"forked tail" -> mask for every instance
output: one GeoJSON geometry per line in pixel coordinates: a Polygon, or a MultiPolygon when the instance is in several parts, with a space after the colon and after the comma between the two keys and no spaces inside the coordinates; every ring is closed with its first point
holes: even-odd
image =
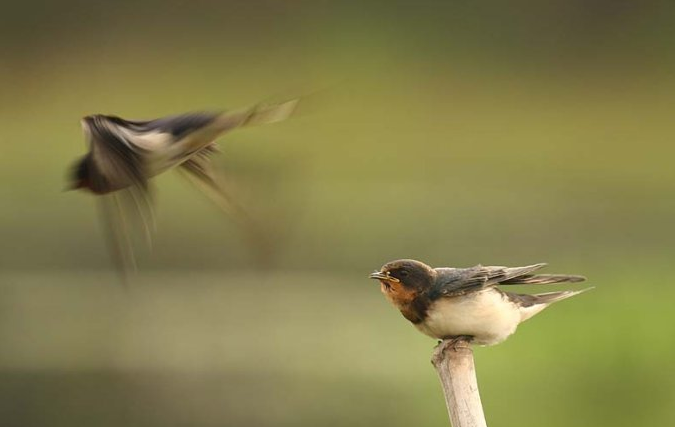
{"type": "Polygon", "coordinates": [[[571,297],[580,294],[589,290],[594,289],[594,287],[590,287],[588,288],[576,291],[569,290],[544,293],[531,295],[534,299],[535,297],[534,304],[544,304],[548,305],[571,297]]]}
{"type": "Polygon", "coordinates": [[[521,321],[527,320],[553,303],[566,299],[594,288],[590,287],[585,289],[577,291],[568,290],[551,292],[539,294],[525,294],[505,293],[510,300],[518,305],[521,316],[521,321]]]}

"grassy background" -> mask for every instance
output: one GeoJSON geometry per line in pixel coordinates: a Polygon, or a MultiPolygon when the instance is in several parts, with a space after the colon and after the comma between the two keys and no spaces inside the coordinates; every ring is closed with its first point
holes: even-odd
{"type": "Polygon", "coordinates": [[[476,350],[479,379],[489,425],[671,425],[675,420],[667,405],[675,399],[675,378],[668,366],[675,353],[672,270],[674,252],[673,148],[675,93],[672,6],[659,2],[546,2],[421,3],[239,2],[82,2],[69,0],[57,4],[4,2],[0,22],[0,148],[0,417],[7,426],[218,425],[448,425],[442,397],[429,359],[434,342],[416,332],[382,297],[365,275],[388,260],[412,256],[436,266],[517,265],[547,261],[551,272],[585,274],[597,289],[543,313],[501,346],[476,350]],[[153,253],[140,256],[140,273],[130,291],[119,288],[98,226],[94,199],[82,193],[63,193],[69,166],[84,150],[78,118],[96,111],[141,119],[190,110],[232,108],[317,91],[303,115],[287,123],[239,131],[222,139],[222,165],[237,185],[239,196],[278,237],[274,266],[259,271],[238,229],[174,174],[157,177],[158,230],[153,253]]]}

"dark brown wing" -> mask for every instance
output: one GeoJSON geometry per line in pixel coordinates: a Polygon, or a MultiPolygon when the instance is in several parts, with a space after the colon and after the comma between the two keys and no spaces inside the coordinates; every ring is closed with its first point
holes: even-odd
{"type": "Polygon", "coordinates": [[[485,266],[479,265],[468,268],[436,268],[437,276],[434,286],[431,291],[431,297],[448,296],[456,296],[499,284],[514,284],[518,283],[517,278],[524,276],[535,277],[529,274],[547,265],[542,263],[533,265],[521,267],[485,266]]]}
{"type": "Polygon", "coordinates": [[[567,283],[573,283],[582,282],[586,280],[585,276],[572,275],[544,274],[538,275],[525,274],[499,283],[501,285],[539,285],[544,284],[567,283]]]}

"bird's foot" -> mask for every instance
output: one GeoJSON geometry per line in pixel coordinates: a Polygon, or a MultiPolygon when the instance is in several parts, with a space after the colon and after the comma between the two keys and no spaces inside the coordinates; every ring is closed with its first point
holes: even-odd
{"type": "Polygon", "coordinates": [[[457,353],[461,351],[463,355],[469,354],[470,355],[472,351],[469,344],[473,341],[474,337],[466,335],[460,335],[458,336],[449,336],[440,341],[434,350],[431,360],[432,364],[438,368],[442,364],[444,360],[448,360],[446,355],[448,351],[453,353],[457,353]]]}
{"type": "Polygon", "coordinates": [[[459,335],[457,336],[446,337],[444,340],[448,341],[446,345],[450,348],[456,351],[460,347],[463,342],[468,346],[472,342],[474,338],[473,336],[465,335],[459,335]]]}

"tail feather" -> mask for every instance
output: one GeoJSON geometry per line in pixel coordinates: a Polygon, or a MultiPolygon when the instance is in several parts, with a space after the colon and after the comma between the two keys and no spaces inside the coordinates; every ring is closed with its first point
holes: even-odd
{"type": "Polygon", "coordinates": [[[543,310],[551,304],[571,297],[587,291],[594,288],[592,287],[577,291],[571,291],[571,290],[551,292],[539,294],[525,294],[505,293],[511,301],[519,305],[519,309],[521,316],[521,322],[530,318],[543,310]]]}
{"type": "Polygon", "coordinates": [[[593,286],[585,289],[577,291],[568,290],[551,292],[536,294],[520,294],[509,292],[502,292],[511,301],[518,304],[522,307],[529,307],[539,305],[549,305],[553,303],[579,294],[588,290],[593,289],[593,286]]]}
{"type": "Polygon", "coordinates": [[[571,297],[580,294],[589,290],[593,289],[593,287],[588,288],[576,291],[569,290],[552,292],[531,295],[535,298],[535,304],[546,304],[548,305],[571,297]]]}

